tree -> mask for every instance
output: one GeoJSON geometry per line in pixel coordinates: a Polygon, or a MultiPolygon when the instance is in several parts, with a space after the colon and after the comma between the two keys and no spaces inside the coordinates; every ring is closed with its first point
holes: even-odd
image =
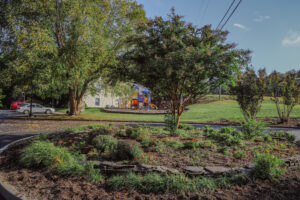
{"type": "Polygon", "coordinates": [[[236,99],[243,113],[245,120],[247,121],[250,119],[254,119],[261,108],[261,103],[263,102],[263,98],[266,91],[266,73],[265,69],[262,69],[258,71],[258,77],[256,74],[254,70],[248,67],[247,67],[245,72],[239,75],[237,80],[235,84],[231,86],[230,87],[231,93],[235,95],[236,95],[236,99]]]}
{"type": "Polygon", "coordinates": [[[2,104],[2,100],[5,96],[2,94],[2,89],[0,87],[0,109],[3,105],[2,104]]]}
{"type": "Polygon", "coordinates": [[[272,94],[273,99],[271,99],[275,102],[278,115],[281,123],[284,123],[289,121],[290,115],[295,105],[297,105],[300,101],[300,87],[297,83],[296,80],[296,73],[294,72],[289,72],[283,75],[276,71],[274,71],[269,75],[268,80],[268,82],[269,88],[272,94]]]}
{"type": "Polygon", "coordinates": [[[137,4],[135,0],[96,0],[92,1],[78,0],[44,0],[36,1],[20,0],[18,4],[9,3],[5,11],[6,15],[9,20],[9,27],[15,37],[15,41],[19,57],[10,64],[18,72],[23,72],[25,83],[23,84],[28,84],[34,93],[40,92],[40,94],[49,95],[51,91],[58,96],[63,93],[68,93],[70,108],[70,115],[76,115],[80,114],[79,107],[82,101],[83,96],[105,72],[118,63],[117,57],[126,47],[124,42],[126,37],[131,37],[134,33],[134,27],[137,22],[145,19],[145,14],[141,6],[137,4]]]}
{"type": "Polygon", "coordinates": [[[213,88],[225,82],[232,81],[234,73],[238,71],[240,67],[248,61],[248,57],[249,51],[239,50],[235,50],[235,44],[224,44],[228,32],[216,30],[212,30],[210,26],[205,26],[199,29],[183,21],[182,17],[176,14],[172,8],[172,12],[165,21],[162,17],[157,17],[148,21],[149,22],[139,24],[138,33],[135,37],[129,38],[128,42],[133,46],[124,54],[123,59],[125,64],[121,75],[128,74],[128,78],[148,88],[156,94],[167,97],[170,102],[170,108],[172,115],[176,120],[177,126],[179,125],[180,117],[185,108],[191,101],[200,97],[208,93],[209,88],[213,88]]]}

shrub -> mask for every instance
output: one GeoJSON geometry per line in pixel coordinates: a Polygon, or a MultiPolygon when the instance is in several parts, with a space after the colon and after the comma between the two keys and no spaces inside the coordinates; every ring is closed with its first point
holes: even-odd
{"type": "Polygon", "coordinates": [[[279,176],[284,174],[284,169],[282,169],[283,166],[285,162],[284,161],[284,160],[277,158],[274,156],[267,153],[258,154],[260,153],[256,154],[254,159],[255,165],[255,166],[253,170],[253,175],[257,178],[265,179],[268,178],[273,178],[275,179],[279,176]]]}
{"type": "Polygon", "coordinates": [[[121,160],[132,160],[140,156],[143,152],[143,151],[140,147],[139,143],[138,143],[135,141],[129,141],[121,140],[123,141],[119,141],[117,146],[116,157],[121,160]]]}
{"type": "Polygon", "coordinates": [[[21,155],[20,163],[26,167],[39,167],[46,168],[52,170],[61,175],[71,175],[80,174],[84,172],[84,166],[79,164],[79,159],[72,156],[70,152],[63,148],[54,146],[52,143],[44,141],[36,141],[25,148],[24,151],[21,155]]]}
{"type": "Polygon", "coordinates": [[[293,109],[300,101],[300,88],[297,82],[297,74],[294,72],[288,72],[282,76],[282,74],[278,72],[274,71],[269,76],[269,86],[273,99],[272,99],[276,105],[276,107],[279,119],[280,119],[281,123],[288,122],[290,117],[290,115],[293,109]]]}
{"type": "Polygon", "coordinates": [[[114,137],[107,135],[99,135],[93,139],[93,143],[96,149],[101,152],[108,151],[115,151],[117,148],[118,141],[114,137]]]}
{"type": "Polygon", "coordinates": [[[255,136],[260,136],[262,135],[264,131],[268,129],[266,123],[259,121],[258,123],[255,118],[250,118],[247,120],[243,120],[243,122],[241,124],[241,130],[245,135],[245,137],[249,139],[255,136]]]}
{"type": "Polygon", "coordinates": [[[291,142],[295,141],[296,137],[296,136],[291,133],[287,132],[285,132],[281,130],[282,131],[273,131],[269,133],[270,136],[275,139],[284,140],[289,140],[287,141],[291,142]]]}
{"type": "Polygon", "coordinates": [[[247,66],[245,73],[239,75],[235,85],[232,85],[230,88],[231,93],[235,95],[236,95],[236,99],[241,109],[245,119],[254,119],[259,111],[260,111],[262,102],[263,102],[263,97],[265,93],[267,87],[266,86],[266,73],[265,69],[262,69],[258,71],[258,75],[256,75],[255,71],[247,66]]]}

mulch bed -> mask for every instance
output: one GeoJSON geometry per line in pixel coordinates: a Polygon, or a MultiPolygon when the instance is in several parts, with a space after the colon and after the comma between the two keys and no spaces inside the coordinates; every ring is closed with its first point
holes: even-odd
{"type": "MultiPolygon", "coordinates": [[[[279,199],[298,199],[300,195],[300,168],[291,168],[284,177],[280,178],[278,182],[269,180],[252,182],[242,186],[234,186],[229,189],[218,189],[213,193],[203,193],[199,194],[195,193],[180,194],[158,193],[142,194],[136,191],[112,191],[105,187],[104,182],[93,184],[87,181],[87,177],[82,176],[76,177],[61,177],[53,174],[45,170],[39,169],[26,169],[19,165],[18,161],[22,150],[30,141],[23,141],[13,145],[4,152],[0,157],[0,176],[17,189],[21,194],[25,194],[31,199],[58,199],[62,200],[103,199],[188,199],[279,199]]],[[[159,164],[180,169],[183,165],[193,164],[191,159],[183,159],[188,156],[179,155],[176,151],[173,151],[157,155],[159,164]]],[[[75,134],[71,137],[61,134],[55,134],[52,139],[55,140],[66,140],[79,141],[83,139],[81,135],[75,134]]],[[[202,160],[205,164],[220,165],[224,158],[218,159],[217,155],[206,156],[207,160],[202,160]]],[[[242,165],[244,161],[235,160],[232,165],[242,165]]],[[[188,155],[190,150],[186,150],[188,155]]],[[[288,152],[287,156],[290,156],[288,152]]]]}

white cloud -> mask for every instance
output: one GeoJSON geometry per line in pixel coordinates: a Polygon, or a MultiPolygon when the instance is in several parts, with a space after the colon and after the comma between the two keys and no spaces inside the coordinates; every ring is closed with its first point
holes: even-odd
{"type": "Polygon", "coordinates": [[[282,45],[285,46],[300,46],[300,34],[294,31],[289,31],[287,36],[282,40],[282,45]]]}
{"type": "Polygon", "coordinates": [[[271,17],[269,16],[260,16],[254,19],[253,20],[253,21],[258,22],[262,22],[262,21],[271,19],[271,17]]]}
{"type": "Polygon", "coordinates": [[[236,23],[232,25],[234,26],[244,30],[248,30],[250,29],[245,26],[241,24],[236,23]]]}

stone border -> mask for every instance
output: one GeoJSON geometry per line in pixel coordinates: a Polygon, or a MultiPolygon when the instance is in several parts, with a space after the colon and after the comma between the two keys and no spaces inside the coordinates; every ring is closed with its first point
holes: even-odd
{"type": "MultiPolygon", "coordinates": [[[[0,177],[0,193],[4,200],[27,200],[27,198],[23,196],[18,195],[16,194],[17,192],[15,188],[3,180],[2,181],[2,177],[0,177]]],[[[13,145],[19,142],[30,139],[31,138],[35,136],[30,136],[28,137],[27,137],[14,141],[0,149],[0,154],[2,154],[6,149],[12,145],[13,145]]]]}
{"type": "MultiPolygon", "coordinates": [[[[129,165],[121,165],[114,162],[104,161],[90,161],[94,163],[94,168],[99,168],[102,172],[110,174],[124,174],[132,172],[140,173],[145,174],[143,173],[155,172],[163,174],[179,174],[180,172],[179,170],[173,168],[169,168],[164,166],[149,165],[145,164],[129,165]]],[[[242,167],[234,167],[232,168],[220,166],[208,166],[204,167],[198,166],[185,166],[181,172],[185,174],[189,176],[195,176],[199,175],[210,176],[216,176],[235,173],[243,173],[250,174],[251,170],[254,168],[254,164],[249,164],[242,167]]],[[[288,167],[293,166],[300,164],[300,157],[292,157],[283,159],[288,167]]]]}

